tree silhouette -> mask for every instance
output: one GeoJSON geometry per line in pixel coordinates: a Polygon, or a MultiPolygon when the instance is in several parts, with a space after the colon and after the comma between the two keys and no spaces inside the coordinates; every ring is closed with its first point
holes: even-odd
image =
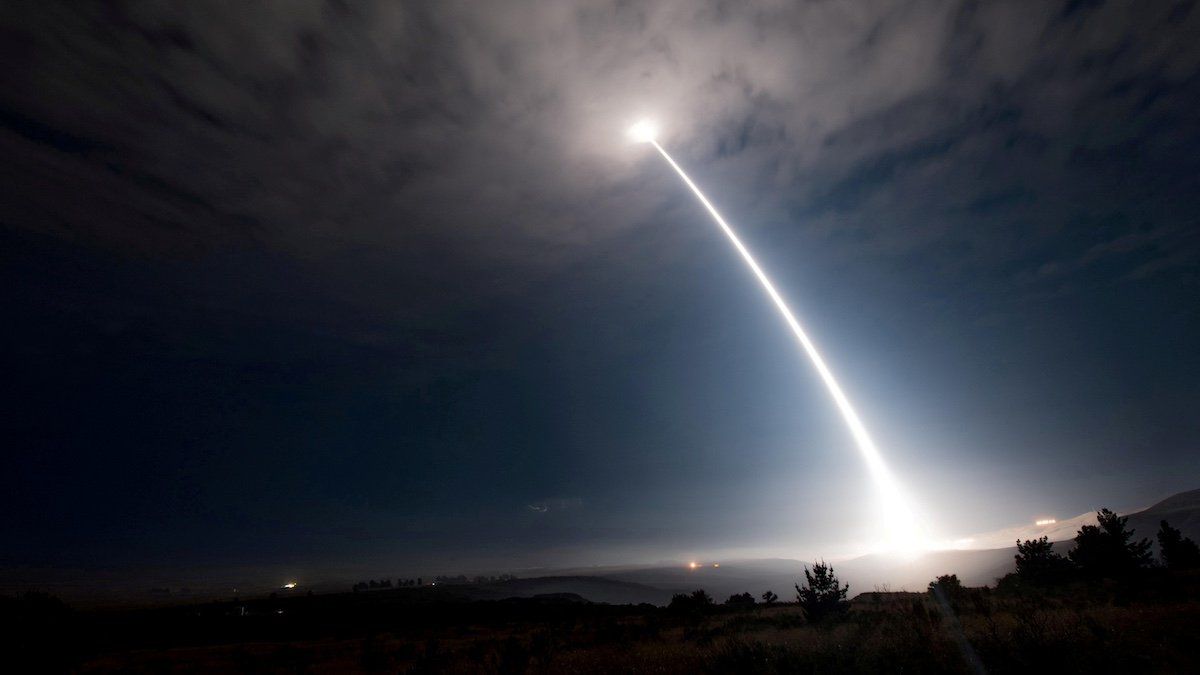
{"type": "Polygon", "coordinates": [[[667,608],[678,611],[697,612],[713,606],[714,602],[712,598],[707,592],[702,589],[698,589],[689,594],[674,594],[667,608]]]}
{"type": "Polygon", "coordinates": [[[796,584],[797,599],[809,621],[816,622],[826,617],[844,610],[849,605],[845,601],[849,585],[841,586],[831,566],[822,561],[814,564],[811,571],[805,566],[806,587],[796,584]]]}
{"type": "Polygon", "coordinates": [[[1131,541],[1134,531],[1126,529],[1127,518],[1119,516],[1108,509],[1101,509],[1097,514],[1098,525],[1084,525],[1075,536],[1075,549],[1069,553],[1069,558],[1086,574],[1093,576],[1115,577],[1126,576],[1150,565],[1152,561],[1150,539],[1131,541]]]}
{"type": "Polygon", "coordinates": [[[962,594],[963,590],[961,583],[956,574],[951,574],[939,576],[928,584],[928,589],[931,594],[939,591],[943,593],[948,597],[956,597],[962,594]]]}
{"type": "Polygon", "coordinates": [[[743,607],[748,607],[757,604],[754,598],[749,592],[743,592],[745,593],[731,595],[728,600],[726,600],[724,604],[728,606],[743,607]]]}
{"type": "Polygon", "coordinates": [[[952,612],[957,613],[961,611],[964,601],[968,599],[969,595],[956,574],[940,575],[928,584],[928,592],[943,609],[948,609],[952,612]]]}
{"type": "Polygon", "coordinates": [[[765,604],[770,605],[774,604],[778,599],[778,595],[771,590],[767,590],[760,596],[765,604]]]}
{"type": "Polygon", "coordinates": [[[1166,520],[1162,520],[1157,535],[1163,561],[1167,568],[1174,570],[1192,569],[1200,567],[1200,548],[1192,539],[1183,537],[1180,530],[1170,527],[1166,520]]]}
{"type": "Polygon", "coordinates": [[[1053,545],[1045,535],[1038,539],[1022,541],[1017,540],[1017,553],[1014,557],[1018,577],[1027,582],[1040,585],[1062,582],[1070,572],[1072,567],[1071,561],[1052,550],[1053,545]]]}

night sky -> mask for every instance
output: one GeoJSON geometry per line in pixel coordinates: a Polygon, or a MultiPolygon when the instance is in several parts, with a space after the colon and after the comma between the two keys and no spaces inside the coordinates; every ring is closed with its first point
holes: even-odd
{"type": "Polygon", "coordinates": [[[653,150],[626,142],[622,131],[642,114],[660,121],[663,141],[743,235],[820,346],[896,472],[947,538],[1108,506],[1130,510],[1200,483],[1200,11],[1195,2],[693,2],[292,2],[6,3],[0,13],[0,376],[4,383],[0,474],[0,566],[12,569],[240,568],[318,572],[354,566],[393,574],[682,559],[697,555],[835,555],[861,546],[874,513],[866,472],[834,407],[768,299],[708,217],[653,150]]]}

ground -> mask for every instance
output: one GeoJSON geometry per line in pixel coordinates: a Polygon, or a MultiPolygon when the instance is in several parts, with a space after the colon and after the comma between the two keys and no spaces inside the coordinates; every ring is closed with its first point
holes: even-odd
{"type": "Polygon", "coordinates": [[[75,670],[86,673],[129,672],[266,672],[281,673],[404,672],[414,673],[625,672],[670,673],[721,672],[970,672],[977,662],[989,672],[1200,672],[1200,609],[1194,573],[1131,586],[1108,582],[1052,591],[963,589],[941,602],[928,593],[861,593],[841,615],[814,625],[806,622],[799,606],[785,603],[739,609],[720,607],[685,613],[661,607],[593,604],[571,595],[482,602],[396,591],[219,603],[133,612],[74,614],[59,636],[74,635],[75,670]]]}

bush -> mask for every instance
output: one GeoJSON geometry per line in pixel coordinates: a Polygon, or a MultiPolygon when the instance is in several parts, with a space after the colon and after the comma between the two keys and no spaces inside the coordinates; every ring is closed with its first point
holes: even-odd
{"type": "Polygon", "coordinates": [[[713,606],[714,602],[710,595],[702,589],[698,589],[689,594],[675,594],[667,608],[674,611],[693,612],[703,611],[713,606]]]}
{"type": "Polygon", "coordinates": [[[726,606],[739,607],[753,607],[756,603],[754,598],[750,593],[746,592],[744,593],[731,595],[728,600],[724,603],[726,606]]]}
{"type": "Polygon", "coordinates": [[[1134,532],[1126,529],[1127,518],[1121,517],[1106,508],[1097,513],[1098,525],[1085,525],[1079,530],[1075,539],[1075,549],[1070,552],[1069,558],[1088,576],[1116,578],[1127,576],[1151,565],[1152,559],[1150,551],[1151,543],[1147,538],[1131,542],[1134,532]]]}
{"type": "Polygon", "coordinates": [[[1170,527],[1166,520],[1162,520],[1157,536],[1164,565],[1169,569],[1176,570],[1192,569],[1200,567],[1200,548],[1192,539],[1183,537],[1181,532],[1177,529],[1170,527]]]}
{"type": "Polygon", "coordinates": [[[939,576],[928,584],[928,591],[932,594],[942,593],[946,598],[962,596],[964,590],[962,585],[956,574],[951,574],[939,576]]]}
{"type": "Polygon", "coordinates": [[[1070,560],[1052,551],[1053,543],[1049,542],[1047,536],[1037,539],[1017,542],[1017,553],[1014,557],[1016,565],[1016,573],[1021,581],[1034,585],[1047,585],[1060,583],[1068,577],[1073,569],[1073,565],[1070,560]]]}
{"type": "Polygon", "coordinates": [[[813,623],[845,610],[849,606],[845,600],[849,585],[841,586],[832,567],[823,562],[814,563],[812,570],[805,568],[806,586],[795,585],[798,601],[807,619],[813,623]]]}

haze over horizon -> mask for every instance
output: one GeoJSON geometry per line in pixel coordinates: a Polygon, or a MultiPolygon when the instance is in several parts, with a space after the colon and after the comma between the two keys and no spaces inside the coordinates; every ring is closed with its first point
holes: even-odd
{"type": "Polygon", "coordinates": [[[214,6],[191,3],[9,3],[0,12],[5,69],[0,73],[0,305],[7,400],[0,468],[0,570],[201,570],[213,576],[363,568],[462,571],[712,558],[734,552],[834,555],[869,549],[874,493],[848,432],[786,328],[707,216],[659,159],[622,139],[628,124],[645,114],[661,123],[661,140],[739,231],[821,349],[891,466],[944,541],[1109,507],[1128,512],[1197,486],[1200,463],[1200,107],[1200,12],[1189,2],[625,3],[440,3],[436,6],[316,1],[214,6]]]}

